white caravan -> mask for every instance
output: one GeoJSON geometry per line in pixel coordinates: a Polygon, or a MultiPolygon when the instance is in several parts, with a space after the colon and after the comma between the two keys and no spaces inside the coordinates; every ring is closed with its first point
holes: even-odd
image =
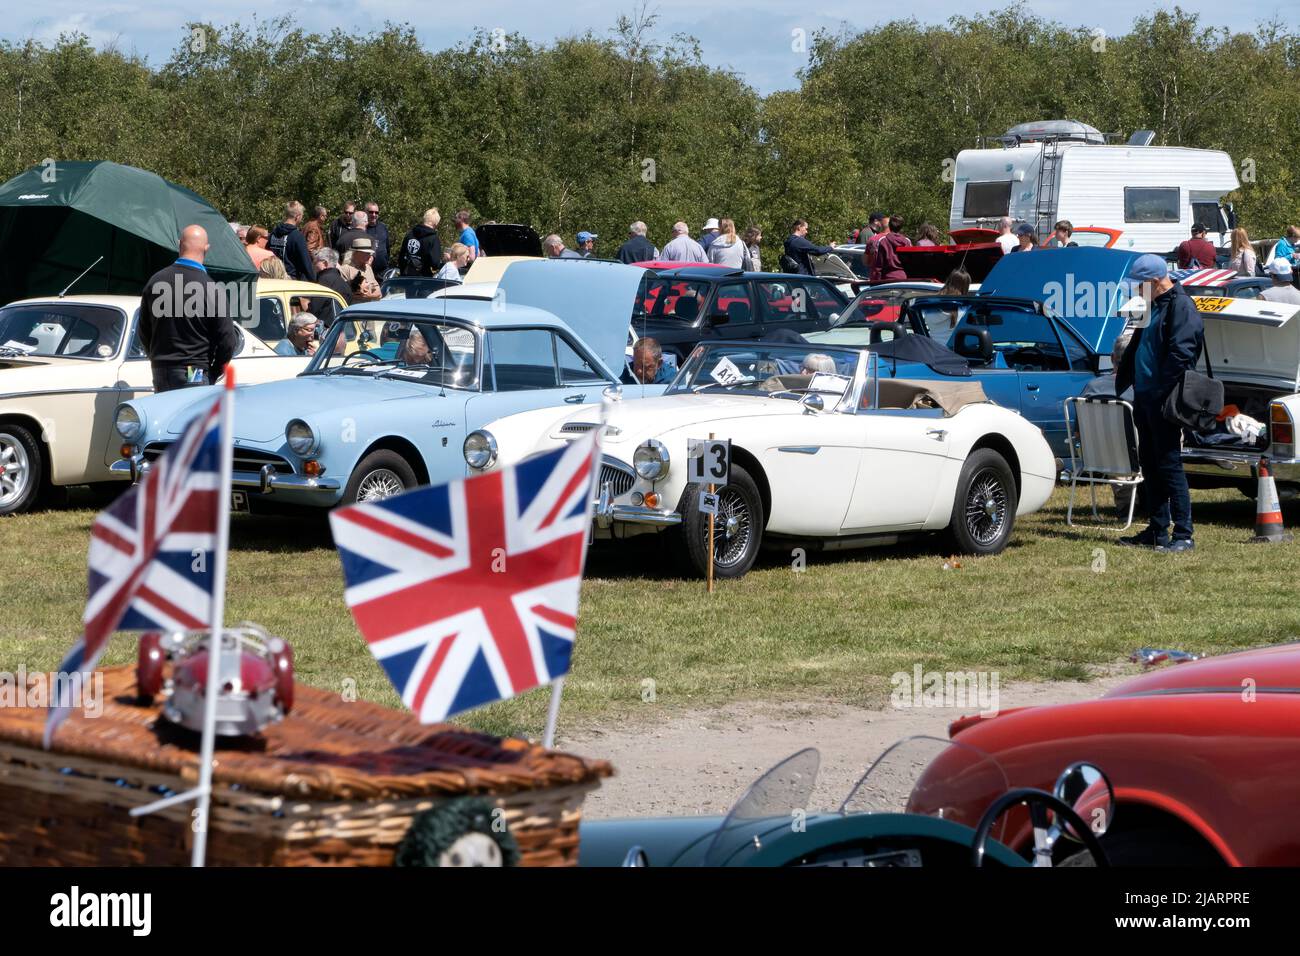
{"type": "Polygon", "coordinates": [[[961,151],[956,159],[949,229],[995,226],[1003,215],[1034,226],[1041,242],[1048,237],[1056,221],[1067,218],[1076,228],[1092,225],[1121,231],[1115,248],[1168,255],[1189,236],[1193,221],[1205,224],[1209,240],[1219,248],[1226,247],[1235,217],[1222,198],[1240,186],[1231,158],[1223,151],[1149,145],[1155,134],[1139,130],[1123,145],[1107,145],[1105,136],[1087,124],[1065,120],[1021,124],[997,138],[1001,146],[961,151]]]}

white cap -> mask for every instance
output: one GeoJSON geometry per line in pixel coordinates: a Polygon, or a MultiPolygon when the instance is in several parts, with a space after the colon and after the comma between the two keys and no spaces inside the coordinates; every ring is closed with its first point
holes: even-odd
{"type": "Polygon", "coordinates": [[[1265,267],[1265,272],[1273,276],[1280,278],[1291,278],[1293,271],[1290,262],[1284,258],[1278,257],[1271,260],[1265,267]]]}
{"type": "Polygon", "coordinates": [[[718,218],[709,218],[704,225],[705,230],[720,228],[718,218]]]}

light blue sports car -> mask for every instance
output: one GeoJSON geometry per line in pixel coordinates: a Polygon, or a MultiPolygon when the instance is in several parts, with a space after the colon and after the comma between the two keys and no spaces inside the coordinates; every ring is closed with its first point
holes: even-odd
{"type": "MultiPolygon", "coordinates": [[[[388,496],[422,484],[445,482],[466,475],[466,436],[487,423],[517,412],[549,406],[599,402],[605,387],[619,383],[632,307],[645,270],[615,263],[570,259],[518,262],[509,266],[494,290],[466,288],[440,298],[382,300],[345,309],[324,336],[307,368],[296,379],[236,388],[232,509],[260,512],[321,508],[388,496]]],[[[217,386],[176,390],[123,403],[116,409],[115,426],[123,443],[123,457],[111,467],[116,476],[137,480],[217,393],[217,386]]],[[[624,386],[625,399],[661,394],[664,386],[624,386]]]]}

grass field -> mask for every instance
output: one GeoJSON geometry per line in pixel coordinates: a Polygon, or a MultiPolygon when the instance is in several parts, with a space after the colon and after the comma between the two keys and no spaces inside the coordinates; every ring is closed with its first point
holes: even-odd
{"type": "MultiPolygon", "coordinates": [[[[1144,645],[1214,652],[1294,639],[1300,628],[1300,581],[1295,573],[1300,545],[1249,545],[1254,504],[1235,492],[1193,493],[1198,549],[1191,556],[1167,556],[1116,547],[1114,530],[1065,526],[1065,492],[1058,490],[1046,510],[1021,522],[1006,553],[947,570],[941,541],[830,556],[809,555],[806,570],[795,571],[787,555],[769,555],[743,580],[721,583],[711,598],[700,581],[675,578],[658,570],[658,548],[592,554],[583,590],[575,665],[566,689],[563,722],[588,724],[645,711],[641,697],[652,685],[657,706],[673,708],[762,699],[880,704],[888,697],[890,674],[920,664],[927,669],[997,670],[1002,680],[1087,678],[1091,665],[1108,665],[1144,645]]],[[[361,696],[395,705],[396,696],[364,646],[343,603],[339,563],[322,523],[239,517],[233,522],[227,620],[255,620],[293,643],[300,680],[341,691],[350,678],[361,696]]],[[[74,495],[67,509],[0,519],[0,671],[54,669],[75,638],[85,597],[87,532],[94,513],[88,499],[74,495]]],[[[535,691],[518,700],[466,715],[465,722],[485,730],[537,736],[543,723],[547,691],[535,691]]],[[[115,637],[104,663],[134,660],[133,638],[115,637]]],[[[1300,508],[1287,507],[1287,526],[1300,522],[1300,508]]]]}

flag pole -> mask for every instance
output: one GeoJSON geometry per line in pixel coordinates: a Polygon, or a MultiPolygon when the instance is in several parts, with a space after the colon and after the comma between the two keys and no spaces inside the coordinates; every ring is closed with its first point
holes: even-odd
{"type": "Polygon", "coordinates": [[[235,385],[235,371],[232,364],[227,364],[224,374],[220,429],[221,458],[218,487],[216,548],[213,556],[214,572],[211,627],[208,651],[208,671],[205,689],[205,709],[200,755],[200,774],[198,788],[198,804],[191,863],[193,867],[204,867],[209,824],[216,729],[215,725],[220,681],[220,662],[223,631],[229,528],[230,489],[232,478],[233,436],[233,393],[235,385]]]}
{"type": "MultiPolygon", "coordinates": [[[[561,676],[552,683],[552,692],[548,705],[548,711],[542,741],[543,748],[553,749],[556,728],[565,678],[561,676]]],[[[599,494],[599,457],[601,445],[612,405],[615,400],[610,394],[611,388],[618,390],[621,399],[621,386],[613,386],[604,390],[600,407],[600,420],[595,436],[597,463],[593,470],[593,489],[599,494]]],[[[581,567],[584,571],[587,548],[584,547],[581,567]]]]}

